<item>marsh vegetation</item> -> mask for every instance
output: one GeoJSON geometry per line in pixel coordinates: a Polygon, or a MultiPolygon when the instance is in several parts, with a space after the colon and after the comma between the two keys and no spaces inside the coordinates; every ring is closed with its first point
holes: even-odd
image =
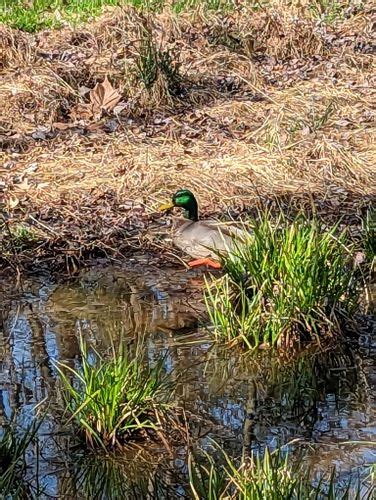
{"type": "Polygon", "coordinates": [[[375,215],[372,8],[368,3],[354,0],[323,1],[121,0],[6,0],[0,4],[0,398],[0,494],[6,498],[186,498],[203,499],[372,498],[375,471],[374,418],[375,339],[374,328],[375,215]],[[222,271],[184,270],[185,255],[171,246],[168,217],[162,218],[156,207],[183,186],[198,196],[202,218],[215,217],[223,224],[239,223],[245,235],[228,254],[219,255],[222,271]]]}
{"type": "Polygon", "coordinates": [[[28,445],[27,483],[43,497],[80,493],[85,499],[96,493],[107,499],[126,494],[131,498],[175,498],[199,495],[238,490],[239,497],[257,483],[260,497],[282,475],[287,482],[278,483],[276,494],[283,488],[301,488],[314,494],[318,487],[327,492],[361,491],[361,498],[367,498],[371,483],[370,470],[373,453],[371,416],[373,409],[371,382],[375,367],[370,334],[364,331],[362,344],[321,337],[321,347],[313,341],[299,349],[262,349],[250,352],[216,342],[206,326],[197,327],[198,308],[204,280],[198,271],[193,274],[174,269],[146,272],[140,263],[130,270],[107,267],[82,273],[81,277],[59,286],[28,279],[22,284],[28,292],[14,302],[3,325],[4,369],[12,383],[3,386],[2,412],[8,417],[13,409],[19,412],[18,435],[37,406],[44,416],[44,422],[28,445]],[[141,344],[134,339],[146,329],[149,333],[141,344]]]}
{"type": "Polygon", "coordinates": [[[363,284],[356,276],[356,265],[353,260],[354,249],[349,246],[345,231],[339,231],[338,224],[328,229],[315,219],[309,220],[301,215],[290,221],[282,214],[273,219],[270,214],[264,213],[245,227],[249,235],[244,242],[239,242],[235,250],[222,258],[224,277],[207,285],[206,302],[216,337],[233,342],[238,341],[251,348],[265,342],[273,346],[295,339],[313,339],[326,333],[339,334],[359,308],[359,294],[363,284]]]}
{"type": "MultiPolygon", "coordinates": [[[[368,3],[353,1],[327,2],[260,2],[193,2],[145,3],[142,9],[125,2],[119,7],[101,2],[50,2],[39,0],[20,10],[21,1],[2,3],[1,49],[1,181],[4,215],[12,235],[20,225],[35,237],[18,253],[23,266],[46,259],[55,267],[64,266],[71,273],[84,261],[98,255],[118,259],[137,248],[160,250],[161,238],[151,238],[148,229],[155,219],[156,208],[168,195],[184,185],[195,192],[206,215],[235,216],[269,204],[311,211],[312,201],[319,216],[334,222],[342,215],[346,224],[357,226],[374,197],[374,153],[372,137],[372,24],[368,3]],[[63,27],[32,33],[16,28],[18,16],[33,16],[41,20],[53,16],[63,27]],[[79,20],[79,11],[100,6],[102,15],[85,23],[79,20]],[[69,12],[77,12],[77,23],[69,21],[69,12]]],[[[14,260],[9,234],[1,217],[1,259],[4,266],[14,260]]]]}
{"type": "Polygon", "coordinates": [[[37,432],[41,422],[36,420],[30,424],[25,428],[18,424],[14,415],[8,422],[3,422],[0,438],[0,491],[4,498],[22,498],[30,496],[36,485],[28,483],[27,476],[27,469],[28,469],[26,456],[28,448],[36,437],[37,432]]]}
{"type": "Polygon", "coordinates": [[[270,452],[267,447],[263,457],[253,455],[239,463],[234,462],[223,450],[219,449],[222,454],[222,464],[218,465],[210,454],[206,454],[206,464],[198,464],[191,461],[190,474],[190,484],[195,500],[209,500],[231,498],[239,500],[261,500],[268,499],[272,500],[287,499],[316,499],[320,498],[348,500],[355,498],[371,499],[374,492],[373,488],[364,489],[360,482],[353,484],[349,481],[347,485],[340,487],[335,483],[335,470],[326,482],[319,481],[315,486],[301,464],[291,464],[287,454],[283,455],[280,450],[270,452]]]}
{"type": "Polygon", "coordinates": [[[89,355],[87,346],[81,337],[80,348],[82,361],[78,371],[65,364],[57,365],[62,384],[63,400],[70,421],[74,421],[77,427],[77,432],[82,433],[89,447],[100,447],[104,450],[124,446],[134,434],[148,430],[161,431],[166,425],[166,414],[170,413],[170,426],[173,420],[172,408],[167,404],[171,398],[172,387],[163,371],[163,358],[157,361],[155,366],[151,368],[145,366],[145,352],[140,342],[132,355],[126,352],[126,339],[119,338],[117,347],[112,343],[111,354],[105,359],[97,352],[92,353],[94,360],[89,355]]]}

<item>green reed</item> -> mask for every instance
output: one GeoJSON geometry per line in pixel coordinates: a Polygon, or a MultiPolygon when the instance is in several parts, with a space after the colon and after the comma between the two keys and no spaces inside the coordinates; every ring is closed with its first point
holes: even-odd
{"type": "Polygon", "coordinates": [[[336,485],[336,475],[334,470],[326,481],[322,478],[314,485],[310,479],[309,473],[305,472],[300,464],[291,464],[288,455],[282,455],[280,450],[271,452],[267,447],[263,456],[252,455],[248,458],[241,461],[235,461],[218,445],[214,443],[220,454],[220,461],[208,453],[204,453],[204,462],[196,460],[190,455],[189,462],[189,470],[190,486],[194,500],[220,500],[224,499],[245,500],[307,500],[311,499],[346,500],[361,499],[370,500],[374,492],[373,487],[368,484],[362,485],[358,480],[355,484],[350,481],[343,486],[336,485]]]}
{"type": "Polygon", "coordinates": [[[25,480],[25,475],[27,467],[26,460],[26,453],[29,446],[35,437],[41,422],[34,422],[25,429],[21,430],[17,428],[15,420],[3,427],[0,439],[0,488],[1,498],[28,498],[29,488],[25,480]]]}
{"type": "Polygon", "coordinates": [[[337,225],[327,229],[316,220],[308,220],[300,215],[290,223],[282,213],[275,221],[268,213],[262,213],[259,220],[254,220],[244,227],[247,231],[243,241],[236,244],[235,250],[221,257],[224,273],[223,277],[206,286],[206,305],[217,338],[225,341],[240,342],[249,347],[265,342],[274,345],[297,334],[301,338],[311,339],[325,331],[337,334],[341,329],[344,319],[349,318],[358,308],[359,288],[355,273],[351,248],[347,246],[345,231],[340,232],[337,225]]]}

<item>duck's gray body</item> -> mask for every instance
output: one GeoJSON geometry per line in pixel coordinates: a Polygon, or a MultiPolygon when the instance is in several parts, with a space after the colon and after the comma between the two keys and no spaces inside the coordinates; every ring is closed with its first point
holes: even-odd
{"type": "Polygon", "coordinates": [[[194,221],[183,219],[175,219],[173,226],[173,241],[176,246],[195,259],[204,258],[210,258],[218,261],[218,254],[225,254],[235,250],[237,243],[246,236],[244,232],[238,228],[212,220],[200,221],[194,221]]]}

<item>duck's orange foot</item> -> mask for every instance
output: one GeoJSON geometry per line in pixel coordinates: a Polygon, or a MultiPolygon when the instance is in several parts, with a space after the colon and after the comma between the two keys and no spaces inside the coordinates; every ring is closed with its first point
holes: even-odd
{"type": "Polygon", "coordinates": [[[220,263],[209,258],[202,258],[200,259],[199,259],[188,262],[188,266],[191,268],[202,266],[204,265],[215,269],[219,269],[221,268],[221,264],[220,263]]]}

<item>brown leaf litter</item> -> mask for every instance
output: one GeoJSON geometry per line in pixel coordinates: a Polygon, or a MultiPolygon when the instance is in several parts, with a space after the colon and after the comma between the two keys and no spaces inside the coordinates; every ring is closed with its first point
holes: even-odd
{"type": "MultiPolygon", "coordinates": [[[[81,121],[85,122],[92,121],[96,122],[99,121],[104,113],[112,111],[119,102],[122,96],[111,84],[106,74],[104,81],[96,84],[94,88],[90,90],[89,95],[90,99],[90,103],[79,103],[71,109],[70,116],[75,124],[81,121]]],[[[64,131],[64,127],[61,122],[57,127],[55,122],[54,127],[64,131]]],[[[71,128],[72,124],[67,124],[67,128],[71,128]]]]}
{"type": "MultiPolygon", "coordinates": [[[[113,9],[97,20],[82,27],[43,32],[31,35],[0,26],[0,99],[3,104],[0,113],[0,203],[9,226],[22,224],[36,234],[31,252],[23,251],[22,258],[31,264],[38,258],[79,259],[97,252],[119,260],[127,248],[160,244],[160,225],[151,238],[147,230],[151,222],[162,224],[154,209],[176,189],[185,185],[195,191],[206,214],[235,214],[271,200],[308,207],[316,200],[317,210],[326,218],[331,214],[346,213],[357,217],[364,206],[375,199],[375,84],[374,59],[370,51],[372,36],[371,10],[358,12],[330,27],[311,18],[307,9],[284,5],[276,0],[270,8],[249,12],[244,8],[227,15],[204,15],[199,11],[176,16],[167,11],[146,20],[157,46],[179,58],[182,92],[175,96],[167,95],[166,82],[157,82],[158,89],[145,90],[137,75],[137,60],[140,49],[140,34],[145,27],[145,17],[133,8],[113,9]]],[[[5,266],[13,259],[9,242],[3,232],[2,251],[5,266]]]]}

